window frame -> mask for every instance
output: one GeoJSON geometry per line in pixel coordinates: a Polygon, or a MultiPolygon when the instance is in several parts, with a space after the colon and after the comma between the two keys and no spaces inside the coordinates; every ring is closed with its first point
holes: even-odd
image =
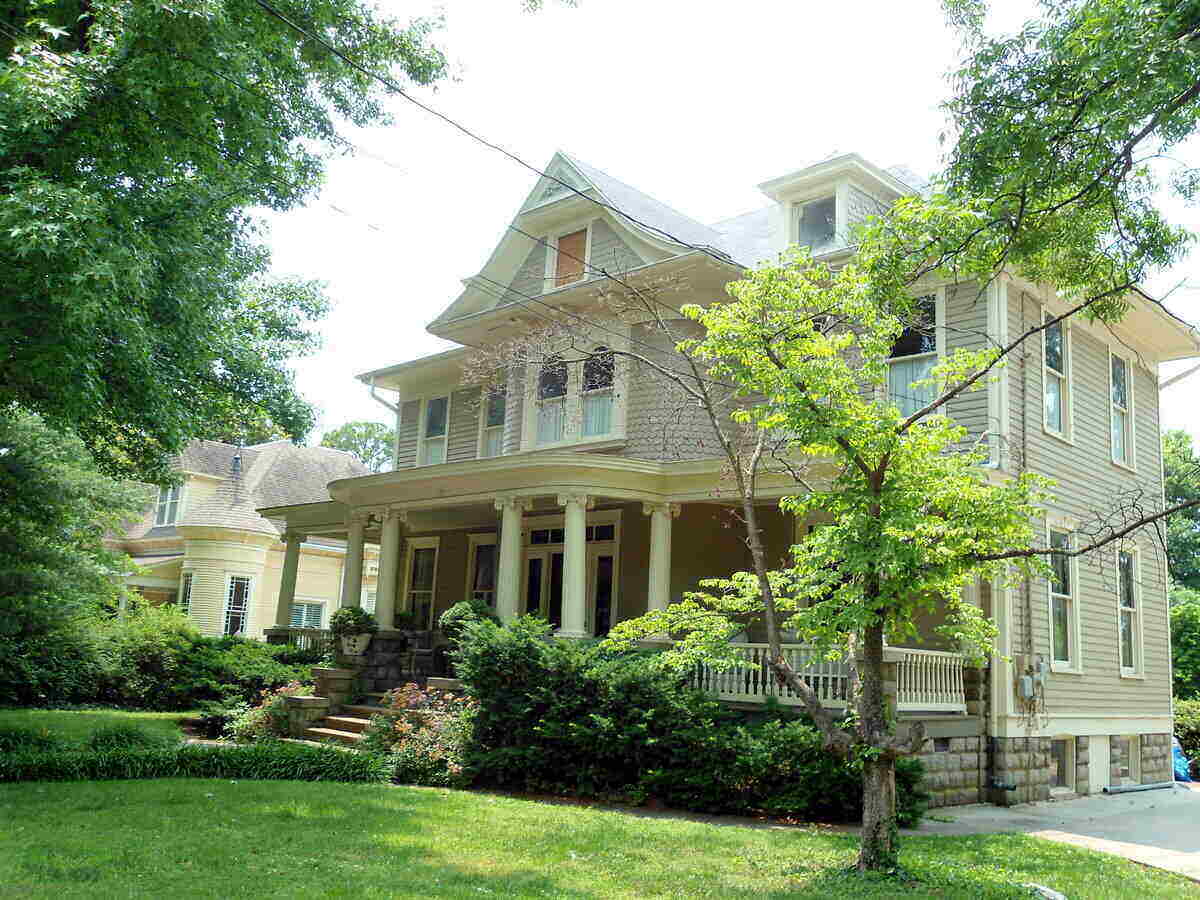
{"type": "MultiPolygon", "coordinates": [[[[932,298],[934,307],[934,350],[923,353],[891,357],[887,359],[889,385],[884,386],[882,400],[891,405],[890,374],[893,362],[908,362],[919,359],[933,358],[933,368],[942,363],[946,357],[946,307],[945,286],[940,286],[932,290],[920,292],[915,299],[932,298]]],[[[901,416],[907,417],[901,408],[901,416]]]]}
{"type": "Polygon", "coordinates": [[[1046,325],[1047,319],[1056,318],[1057,313],[1043,305],[1042,311],[1041,370],[1041,404],[1043,432],[1074,446],[1073,411],[1073,375],[1074,351],[1072,339],[1072,331],[1069,319],[1063,319],[1055,324],[1061,329],[1063,351],[1065,359],[1062,373],[1052,369],[1047,364],[1046,340],[1050,330],[1046,325]],[[1047,393],[1046,386],[1050,377],[1060,379],[1060,418],[1062,426],[1061,430],[1056,430],[1050,425],[1047,413],[1046,400],[1047,393]]]}
{"type": "Polygon", "coordinates": [[[799,247],[807,247],[813,256],[838,248],[839,225],[843,219],[843,210],[845,205],[840,195],[841,191],[839,187],[834,187],[830,192],[817,195],[793,203],[791,231],[794,244],[799,247]],[[802,239],[802,229],[804,210],[811,205],[833,201],[834,213],[831,236],[825,243],[817,245],[804,243],[802,239]]]}
{"type": "Polygon", "coordinates": [[[1077,769],[1078,763],[1076,739],[1074,735],[1064,735],[1055,735],[1052,739],[1050,758],[1054,759],[1053,743],[1060,741],[1064,743],[1066,750],[1066,783],[1062,785],[1057,785],[1052,782],[1050,786],[1051,793],[1057,795],[1076,793],[1077,783],[1077,769]]]}
{"type": "Polygon", "coordinates": [[[504,455],[504,434],[509,412],[508,399],[508,391],[507,386],[490,390],[481,386],[480,393],[480,407],[478,419],[478,427],[476,456],[480,459],[496,458],[504,455]],[[487,423],[490,410],[491,397],[496,394],[504,394],[504,414],[499,425],[489,426],[487,423]],[[498,430],[499,437],[499,448],[496,454],[484,454],[490,433],[498,430]]]}
{"type": "MultiPolygon", "coordinates": [[[[498,577],[498,532],[493,532],[468,534],[468,554],[464,595],[464,599],[469,602],[475,597],[474,585],[476,573],[476,547],[489,545],[495,547],[494,554],[496,555],[494,566],[498,577]]],[[[491,592],[492,596],[489,605],[492,609],[496,609],[496,600],[497,586],[494,582],[491,592]]]]}
{"type": "Polygon", "coordinates": [[[581,226],[577,224],[551,234],[545,241],[548,249],[545,267],[545,281],[547,292],[572,287],[589,280],[592,254],[593,230],[594,218],[581,226]],[[559,241],[564,237],[580,232],[585,231],[582,271],[579,278],[561,285],[558,284],[559,241]]]}
{"type": "Polygon", "coordinates": [[[418,423],[416,465],[421,466],[439,465],[448,463],[449,436],[453,403],[452,390],[422,398],[418,423]],[[431,438],[426,435],[428,424],[428,411],[430,403],[444,398],[446,402],[445,429],[442,435],[431,438]],[[437,440],[442,443],[442,459],[438,462],[426,462],[426,447],[437,440]]]}
{"type": "MultiPolygon", "coordinates": [[[[583,435],[583,405],[585,396],[596,392],[583,392],[583,368],[591,354],[550,354],[561,355],[566,365],[566,388],[563,397],[563,426],[561,438],[554,441],[539,442],[539,414],[543,402],[540,398],[540,379],[545,360],[526,365],[524,380],[520,451],[530,451],[592,445],[611,446],[613,442],[624,441],[627,436],[627,393],[629,368],[621,354],[625,341],[619,333],[597,339],[594,335],[589,339],[595,348],[603,347],[613,354],[613,368],[612,387],[601,390],[611,391],[610,428],[605,434],[583,435]]],[[[627,339],[628,326],[623,326],[627,339]]]]}
{"type": "Polygon", "coordinates": [[[441,554],[440,552],[440,536],[423,536],[406,538],[405,557],[403,571],[403,590],[401,597],[403,612],[414,613],[411,594],[412,570],[416,555],[415,551],[421,549],[434,549],[433,585],[430,591],[430,608],[429,621],[426,625],[427,630],[433,630],[434,612],[436,608],[438,575],[441,554]]]}
{"type": "Polygon", "coordinates": [[[326,600],[317,598],[295,597],[289,607],[289,623],[294,619],[294,607],[303,605],[307,607],[318,606],[320,610],[319,620],[317,625],[290,625],[289,627],[297,628],[295,627],[317,630],[321,630],[327,627],[327,616],[328,604],[326,600]]]}
{"type": "Polygon", "coordinates": [[[171,526],[176,524],[182,509],[185,485],[182,481],[180,484],[167,487],[160,486],[157,500],[154,527],[171,526]],[[168,494],[164,501],[164,492],[168,494]],[[171,499],[171,494],[174,494],[174,499],[171,499]]]}
{"type": "Polygon", "coordinates": [[[222,629],[222,635],[247,637],[250,632],[256,579],[254,575],[236,572],[227,572],[225,582],[225,597],[223,606],[222,629]],[[243,626],[241,632],[229,632],[229,625],[233,585],[235,579],[245,580],[247,584],[243,614],[243,626]]]}
{"type": "MultiPolygon", "coordinates": [[[[1056,594],[1054,590],[1053,575],[1046,577],[1048,639],[1050,666],[1052,673],[1083,674],[1082,658],[1078,560],[1078,556],[1070,556],[1065,559],[1068,566],[1069,590],[1068,594],[1056,594]],[[1056,597],[1065,598],[1068,602],[1067,628],[1068,646],[1068,660],[1055,659],[1054,632],[1054,602],[1056,597]]],[[[1057,532],[1067,536],[1067,550],[1074,550],[1074,525],[1064,520],[1051,518],[1047,522],[1045,529],[1046,547],[1051,547],[1051,532],[1057,532]]]]}
{"type": "Polygon", "coordinates": [[[1142,563],[1140,547],[1132,543],[1119,543],[1114,552],[1115,556],[1117,651],[1118,672],[1122,678],[1144,678],[1144,653],[1142,620],[1143,616],[1142,563]],[[1121,555],[1130,555],[1133,569],[1133,607],[1125,607],[1122,589],[1121,555]],[[1131,615],[1133,632],[1132,642],[1133,666],[1127,667],[1124,663],[1121,635],[1121,623],[1126,614],[1131,615]]]}
{"type": "Polygon", "coordinates": [[[191,599],[194,586],[195,574],[194,570],[185,570],[181,572],[180,581],[177,597],[178,597],[178,605],[185,618],[190,618],[191,599]]]}
{"type": "Polygon", "coordinates": [[[1134,388],[1134,371],[1132,362],[1128,356],[1115,352],[1110,345],[1108,349],[1108,399],[1110,459],[1114,465],[1136,472],[1136,444],[1134,388]],[[1126,423],[1125,432],[1126,460],[1116,459],[1113,435],[1117,406],[1115,402],[1113,391],[1114,384],[1113,373],[1114,359],[1124,365],[1126,382],[1126,406],[1124,410],[1126,423]]]}
{"type": "Polygon", "coordinates": [[[1128,775],[1119,775],[1117,780],[1120,785],[1136,785],[1141,784],[1142,773],[1141,756],[1141,740],[1139,734],[1117,734],[1118,741],[1125,742],[1128,749],[1127,760],[1128,775]]]}

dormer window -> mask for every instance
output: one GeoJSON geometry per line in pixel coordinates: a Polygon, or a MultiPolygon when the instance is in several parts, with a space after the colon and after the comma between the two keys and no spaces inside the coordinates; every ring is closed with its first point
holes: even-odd
{"type": "Polygon", "coordinates": [[[798,208],[797,244],[806,246],[815,251],[833,242],[836,232],[836,196],[830,196],[803,203],[798,208]]]}
{"type": "Polygon", "coordinates": [[[161,487],[159,493],[157,504],[155,526],[172,525],[177,521],[182,489],[180,485],[169,487],[161,487]]]}
{"type": "Polygon", "coordinates": [[[587,243],[587,229],[585,228],[559,237],[556,243],[554,282],[556,288],[580,280],[584,277],[587,243]]]}

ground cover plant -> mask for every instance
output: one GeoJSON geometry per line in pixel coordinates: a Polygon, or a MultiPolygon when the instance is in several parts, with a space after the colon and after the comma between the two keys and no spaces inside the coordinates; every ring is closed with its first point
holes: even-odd
{"type": "Polygon", "coordinates": [[[105,708],[58,709],[12,709],[0,708],[0,732],[21,730],[47,736],[56,744],[81,746],[98,730],[132,726],[145,733],[164,740],[177,741],[183,737],[179,722],[182,714],[172,713],[133,711],[105,708]]]}
{"type": "Polygon", "coordinates": [[[37,899],[127,895],[223,898],[241,896],[331,897],[628,897],[681,896],[736,898],[1029,898],[1022,882],[1049,885],[1072,898],[1179,898],[1195,896],[1193,883],[1116,858],[1023,836],[913,837],[905,841],[899,859],[910,881],[853,873],[855,837],[826,829],[766,829],[653,818],[453,790],[376,785],[173,779],[158,781],[0,785],[0,820],[14,825],[0,830],[0,880],[7,893],[37,899]]]}

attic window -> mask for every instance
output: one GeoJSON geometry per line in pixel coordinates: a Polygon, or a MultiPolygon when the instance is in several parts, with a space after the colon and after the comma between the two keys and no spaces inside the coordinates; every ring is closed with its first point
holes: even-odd
{"type": "Polygon", "coordinates": [[[836,199],[833,195],[805,203],[798,208],[798,244],[816,250],[832,242],[836,232],[836,199]]]}
{"type": "Polygon", "coordinates": [[[558,237],[557,241],[555,279],[555,286],[559,287],[582,279],[584,273],[587,238],[587,228],[558,237]]]}

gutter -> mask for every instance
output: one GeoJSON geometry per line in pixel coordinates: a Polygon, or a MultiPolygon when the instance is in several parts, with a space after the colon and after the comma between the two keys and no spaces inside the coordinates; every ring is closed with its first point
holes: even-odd
{"type": "Polygon", "coordinates": [[[1174,788],[1176,782],[1171,781],[1137,785],[1112,786],[1104,787],[1103,792],[1107,794],[1118,794],[1170,788],[1174,788]]]}

